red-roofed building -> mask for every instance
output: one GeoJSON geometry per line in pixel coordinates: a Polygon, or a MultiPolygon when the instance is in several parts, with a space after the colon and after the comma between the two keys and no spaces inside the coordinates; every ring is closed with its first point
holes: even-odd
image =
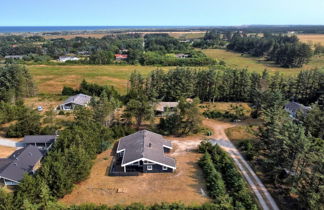
{"type": "Polygon", "coordinates": [[[118,60],[126,60],[128,57],[128,55],[126,54],[115,54],[115,59],[118,60]]]}

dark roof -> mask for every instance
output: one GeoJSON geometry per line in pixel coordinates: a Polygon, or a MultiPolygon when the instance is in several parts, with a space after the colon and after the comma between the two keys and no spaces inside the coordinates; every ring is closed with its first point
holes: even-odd
{"type": "Polygon", "coordinates": [[[77,94],[77,95],[69,97],[67,100],[65,100],[63,104],[67,104],[71,103],[75,104],[82,105],[82,106],[88,104],[90,102],[91,98],[92,97],[84,94],[77,94]]]}
{"type": "Polygon", "coordinates": [[[117,152],[122,152],[120,151],[125,150],[123,158],[122,165],[125,165],[129,163],[137,160],[143,158],[162,164],[166,165],[170,167],[175,168],[175,159],[165,156],[163,147],[172,148],[171,142],[165,139],[160,135],[146,130],[142,130],[128,136],[124,137],[120,140],[118,145],[117,152]]]}
{"type": "Polygon", "coordinates": [[[0,159],[0,171],[2,171],[8,164],[12,162],[12,160],[7,158],[2,158],[4,159],[0,159]]]}
{"type": "Polygon", "coordinates": [[[53,143],[55,141],[56,135],[33,135],[31,136],[25,136],[23,140],[23,143],[53,143]]]}
{"type": "Polygon", "coordinates": [[[302,104],[295,102],[291,102],[287,104],[286,103],[285,108],[290,110],[291,112],[296,113],[299,111],[302,111],[300,112],[305,113],[311,109],[310,107],[305,106],[302,104]]]}
{"type": "Polygon", "coordinates": [[[0,173],[0,177],[1,177],[14,181],[18,182],[21,181],[25,173],[30,173],[37,162],[41,160],[43,156],[43,154],[37,147],[30,145],[22,149],[15,151],[10,157],[5,160],[0,161],[4,163],[5,163],[1,169],[0,173]]]}

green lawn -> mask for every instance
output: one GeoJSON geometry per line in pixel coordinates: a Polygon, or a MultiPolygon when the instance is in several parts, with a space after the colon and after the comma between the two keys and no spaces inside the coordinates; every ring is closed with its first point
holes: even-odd
{"type": "Polygon", "coordinates": [[[297,73],[302,70],[307,70],[317,68],[324,68],[324,56],[318,57],[320,56],[314,56],[309,64],[305,65],[301,68],[295,68],[291,69],[287,68],[283,68],[276,65],[261,58],[252,57],[247,55],[241,56],[241,54],[226,50],[222,49],[208,49],[202,50],[206,55],[219,60],[224,60],[228,66],[241,69],[246,68],[251,71],[260,72],[267,68],[271,72],[280,72],[289,75],[293,75],[297,73]]]}
{"type": "MultiPolygon", "coordinates": [[[[127,82],[131,73],[136,70],[137,71],[144,75],[146,75],[151,71],[157,68],[153,66],[134,66],[128,65],[124,66],[120,65],[29,65],[28,68],[33,76],[38,88],[38,93],[45,93],[56,94],[60,93],[64,85],[74,87],[72,88],[77,88],[82,80],[85,79],[90,82],[93,82],[104,85],[112,85],[116,87],[121,93],[125,93],[127,86],[127,82]]],[[[162,69],[168,69],[173,67],[162,67],[162,69]]]]}

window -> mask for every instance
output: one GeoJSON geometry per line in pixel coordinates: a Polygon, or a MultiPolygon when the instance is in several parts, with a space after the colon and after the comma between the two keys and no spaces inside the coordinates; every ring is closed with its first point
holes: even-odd
{"type": "Polygon", "coordinates": [[[162,170],[167,170],[168,169],[165,165],[164,167],[163,165],[162,170]]]}
{"type": "Polygon", "coordinates": [[[153,168],[153,166],[152,165],[148,165],[147,168],[147,170],[152,170],[153,168]]]}

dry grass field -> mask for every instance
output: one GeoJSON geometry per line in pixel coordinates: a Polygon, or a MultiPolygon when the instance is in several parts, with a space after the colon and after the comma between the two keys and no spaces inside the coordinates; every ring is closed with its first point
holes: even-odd
{"type": "MultiPolygon", "coordinates": [[[[126,66],[118,65],[30,65],[28,67],[35,81],[38,88],[38,92],[41,93],[60,94],[64,85],[69,86],[74,88],[78,88],[82,80],[85,79],[89,82],[94,82],[98,84],[105,85],[112,85],[118,90],[122,93],[126,93],[128,79],[131,74],[135,70],[144,75],[146,75],[153,70],[157,68],[153,66],[136,66],[124,65],[126,66]]],[[[161,69],[168,69],[173,67],[164,67],[161,69]]]]}
{"type": "Polygon", "coordinates": [[[10,147],[0,146],[0,158],[6,158],[12,154],[16,149],[17,148],[10,147]]]}
{"type": "MultiPolygon", "coordinates": [[[[139,32],[137,33],[143,34],[162,33],[166,33],[173,37],[178,38],[187,39],[200,38],[204,36],[205,32],[206,31],[186,31],[180,32],[182,31],[174,32],[167,32],[150,31],[146,32],[139,32]]],[[[93,38],[99,38],[99,39],[107,35],[111,35],[113,33],[109,32],[106,32],[108,33],[96,33],[78,34],[58,35],[44,35],[43,37],[46,39],[55,39],[59,38],[70,39],[77,37],[81,37],[86,38],[90,37],[93,38]]],[[[120,34],[135,33],[137,32],[121,32],[123,33],[118,33],[120,34]]]]}
{"type": "Polygon", "coordinates": [[[272,63],[266,61],[262,58],[253,57],[246,55],[241,56],[241,53],[238,53],[221,49],[208,49],[203,51],[206,55],[219,60],[224,60],[226,64],[231,67],[240,69],[245,68],[251,71],[259,72],[259,73],[266,69],[271,73],[280,72],[287,75],[293,75],[297,74],[300,70],[308,70],[316,68],[324,68],[324,56],[315,56],[312,58],[310,63],[305,65],[301,68],[292,68],[294,69],[284,68],[280,67],[272,63]]]}
{"type": "Polygon", "coordinates": [[[303,42],[312,44],[321,43],[321,45],[324,45],[324,34],[301,34],[297,36],[299,37],[298,38],[303,42]]]}
{"type": "Polygon", "coordinates": [[[112,177],[106,175],[107,169],[110,165],[111,161],[111,150],[106,151],[99,155],[95,161],[89,178],[77,185],[71,194],[65,196],[60,202],[68,205],[85,203],[106,204],[110,206],[118,204],[125,205],[137,202],[147,205],[164,202],[179,202],[190,205],[206,203],[211,200],[204,195],[205,189],[203,176],[197,162],[201,154],[187,150],[188,148],[195,147],[200,143],[197,139],[191,140],[187,138],[185,139],[173,138],[174,151],[170,154],[177,160],[177,170],[175,173],[159,174],[144,174],[139,176],[127,177],[112,177]]]}
{"type": "Polygon", "coordinates": [[[182,39],[193,39],[200,38],[204,37],[204,36],[206,32],[204,31],[196,31],[194,32],[170,32],[169,35],[175,38],[182,39]]]}
{"type": "Polygon", "coordinates": [[[80,37],[87,38],[91,37],[92,38],[99,38],[99,39],[109,34],[107,33],[92,33],[94,34],[88,33],[90,34],[77,34],[61,35],[48,35],[42,36],[46,39],[54,39],[63,38],[69,40],[67,39],[72,39],[76,37],[80,37]]]}

